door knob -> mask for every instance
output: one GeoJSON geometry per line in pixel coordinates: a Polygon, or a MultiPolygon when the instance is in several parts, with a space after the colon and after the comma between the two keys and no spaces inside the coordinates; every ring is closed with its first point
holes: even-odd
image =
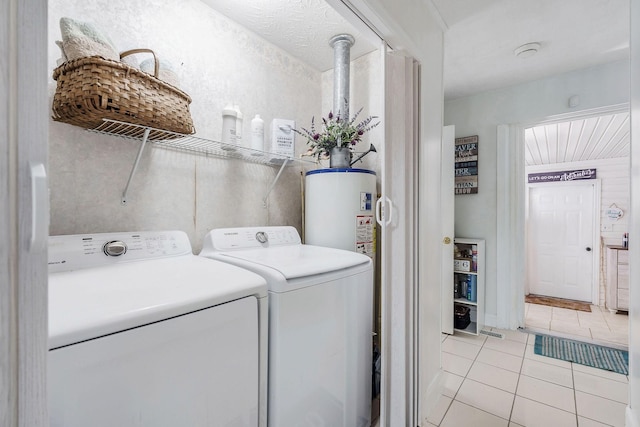
{"type": "Polygon", "coordinates": [[[444,237],[443,242],[443,243],[448,245],[449,244],[451,243],[451,238],[449,237],[444,237]]]}
{"type": "Polygon", "coordinates": [[[588,252],[592,250],[592,248],[590,247],[586,247],[586,251],[588,252]]]}

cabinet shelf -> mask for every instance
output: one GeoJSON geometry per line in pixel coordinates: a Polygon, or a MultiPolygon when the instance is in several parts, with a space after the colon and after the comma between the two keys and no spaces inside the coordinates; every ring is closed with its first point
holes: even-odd
{"type": "Polygon", "coordinates": [[[484,287],[485,249],[485,240],[461,238],[455,238],[454,243],[459,253],[463,254],[462,258],[456,255],[457,260],[467,260],[474,263],[469,265],[471,268],[476,267],[476,271],[462,271],[454,269],[454,282],[451,289],[454,309],[453,329],[454,333],[462,333],[474,335],[478,335],[484,326],[484,299],[485,291],[484,287]],[[469,300],[465,297],[467,286],[472,286],[471,295],[475,297],[476,301],[469,300]],[[465,310],[456,310],[455,306],[465,306],[467,313],[464,313],[465,310]],[[455,328],[456,324],[459,326],[467,326],[463,328],[455,328]]]}
{"type": "Polygon", "coordinates": [[[472,321],[465,329],[454,328],[454,331],[473,335],[478,335],[478,327],[477,323],[472,321]]]}
{"type": "Polygon", "coordinates": [[[469,300],[465,298],[455,298],[454,301],[454,303],[467,305],[473,306],[477,306],[478,304],[479,303],[475,302],[469,300]]]}
{"type": "Polygon", "coordinates": [[[108,119],[104,119],[102,124],[88,131],[100,134],[141,141],[141,145],[127,183],[122,195],[121,203],[125,205],[127,201],[127,193],[142,154],[147,142],[151,142],[157,147],[173,150],[183,151],[206,156],[237,159],[247,162],[260,164],[280,168],[277,174],[263,199],[265,206],[267,198],[280,176],[285,166],[293,162],[305,164],[316,165],[316,161],[298,158],[257,150],[237,145],[224,143],[191,135],[187,135],[140,125],[127,123],[108,119]]]}
{"type": "Polygon", "coordinates": [[[153,128],[151,127],[104,119],[101,125],[88,131],[101,134],[142,141],[145,137],[145,132],[148,131],[147,141],[152,142],[158,147],[183,151],[208,156],[240,159],[247,162],[263,164],[280,168],[283,162],[297,162],[315,165],[315,161],[306,159],[291,157],[249,148],[237,145],[224,143],[191,135],[187,135],[153,128]]]}

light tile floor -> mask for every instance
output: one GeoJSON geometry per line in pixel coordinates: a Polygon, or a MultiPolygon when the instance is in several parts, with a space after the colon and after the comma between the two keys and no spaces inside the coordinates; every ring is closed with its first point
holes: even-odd
{"type": "Polygon", "coordinates": [[[606,345],[614,347],[628,349],[629,323],[627,314],[615,314],[603,307],[591,305],[591,312],[586,312],[533,304],[525,303],[525,325],[528,331],[538,332],[606,345]]]}
{"type": "MultiPolygon", "coordinates": [[[[457,334],[443,335],[442,350],[442,362],[445,378],[445,391],[428,420],[432,426],[451,427],[471,426],[476,427],[537,427],[571,427],[624,426],[626,408],[628,396],[628,377],[623,375],[568,362],[536,355],[533,346],[535,335],[519,331],[498,331],[505,335],[503,339],[483,335],[477,336],[457,334]]],[[[549,322],[553,321],[553,313],[549,322]]]]}

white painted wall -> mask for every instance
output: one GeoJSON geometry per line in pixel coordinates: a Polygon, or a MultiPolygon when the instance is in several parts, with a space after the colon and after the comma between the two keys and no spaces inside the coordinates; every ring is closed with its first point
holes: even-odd
{"type": "Polygon", "coordinates": [[[456,196],[456,236],[485,239],[487,252],[486,263],[486,322],[490,325],[495,321],[497,313],[497,233],[496,214],[497,192],[497,155],[496,142],[497,126],[501,124],[515,124],[530,125],[554,115],[625,103],[629,101],[629,75],[628,62],[621,61],[585,69],[579,70],[524,84],[482,93],[468,97],[445,101],[444,109],[445,125],[456,125],[456,137],[479,135],[479,194],[456,196]],[[568,98],[578,94],[582,103],[575,109],[568,108],[568,98]]]}
{"type": "MultiPolygon", "coordinates": [[[[213,227],[260,225],[293,225],[300,230],[302,221],[300,181],[300,164],[287,168],[270,196],[268,208],[263,208],[262,199],[278,169],[233,160],[206,158],[191,154],[171,152],[150,147],[145,152],[129,193],[128,206],[121,206],[119,200],[139,145],[135,142],[91,134],[78,127],[51,121],[50,141],[51,165],[52,235],[137,229],[181,229],[188,233],[195,251],[199,250],[203,235],[213,227]]],[[[221,111],[229,103],[239,104],[244,116],[243,134],[246,145],[250,140],[250,120],[259,113],[265,122],[265,141],[269,143],[271,119],[276,118],[293,118],[297,127],[309,127],[314,115],[318,121],[330,111],[333,90],[332,71],[320,73],[198,1],[148,0],[104,2],[104,9],[96,2],[49,0],[49,69],[53,70],[60,53],[54,41],[60,39],[59,18],[64,16],[95,23],[112,38],[119,50],[147,46],[177,67],[183,90],[192,97],[191,111],[198,136],[219,140],[221,132],[221,111]]],[[[352,105],[363,108],[361,117],[381,111],[381,68],[378,51],[352,61],[351,84],[352,105]]],[[[382,147],[381,131],[374,129],[356,150],[366,150],[369,141],[382,147]]],[[[366,157],[363,166],[379,171],[379,157],[373,154],[366,157]]],[[[296,139],[296,156],[306,151],[305,140],[299,135],[296,139]]],[[[49,80],[50,98],[55,90],[55,81],[49,80]]],[[[309,164],[304,170],[316,168],[309,164]]]]}
{"type": "Polygon", "coordinates": [[[640,59],[640,1],[632,0],[630,4],[630,41],[631,59],[630,63],[631,77],[630,90],[631,126],[631,211],[629,253],[630,275],[629,342],[629,402],[626,415],[626,427],[640,427],[640,267],[640,226],[640,222],[637,218],[640,213],[640,59]]]}
{"type": "Polygon", "coordinates": [[[629,221],[630,195],[629,191],[630,183],[630,158],[615,158],[554,164],[550,165],[538,165],[526,167],[526,174],[532,173],[583,169],[590,168],[595,168],[597,177],[601,183],[600,223],[601,227],[600,235],[602,243],[601,249],[601,260],[595,260],[599,263],[602,261],[599,277],[599,305],[605,306],[605,293],[606,275],[603,270],[606,266],[606,260],[604,259],[605,245],[622,245],[622,234],[629,231],[629,221]],[[623,217],[614,222],[606,219],[605,212],[613,203],[625,212],[623,217]],[[611,231],[604,231],[602,226],[606,224],[611,225],[611,231]]]}
{"type": "MultiPolygon", "coordinates": [[[[146,150],[130,191],[127,207],[120,206],[120,197],[139,146],[137,142],[89,133],[78,127],[50,121],[51,205],[51,235],[132,230],[177,229],[187,231],[196,252],[200,249],[202,238],[209,229],[223,226],[291,225],[301,229],[300,165],[287,168],[270,196],[268,208],[263,207],[262,199],[278,169],[272,167],[152,148],[146,150]]],[[[222,109],[229,103],[238,104],[244,115],[243,135],[246,142],[250,141],[250,120],[259,113],[265,122],[265,140],[269,139],[272,118],[294,119],[300,126],[309,123],[312,116],[321,116],[322,85],[320,73],[213,10],[198,0],[100,0],[89,2],[78,0],[49,0],[48,70],[53,71],[60,53],[54,41],[60,39],[59,18],[65,16],[96,23],[110,36],[119,50],[141,47],[153,48],[157,54],[177,67],[182,89],[192,97],[191,111],[198,136],[220,140],[222,109]]],[[[306,151],[305,140],[299,136],[296,140],[296,155],[306,151]]],[[[55,81],[49,79],[50,102],[55,89],[55,81]]]]}

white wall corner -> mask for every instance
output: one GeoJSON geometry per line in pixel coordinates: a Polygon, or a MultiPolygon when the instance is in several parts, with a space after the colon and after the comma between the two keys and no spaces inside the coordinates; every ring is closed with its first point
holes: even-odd
{"type": "MultiPolygon", "coordinates": [[[[507,329],[515,329],[522,325],[524,316],[524,246],[524,157],[523,153],[524,141],[524,129],[518,125],[497,125],[497,187],[496,225],[497,237],[497,310],[495,322],[495,326],[507,329]]],[[[485,314],[485,323],[490,322],[485,314]]]]}
{"type": "Polygon", "coordinates": [[[498,322],[498,318],[496,314],[491,314],[485,313],[485,319],[484,324],[485,322],[485,327],[494,327],[505,328],[509,329],[505,326],[499,325],[498,322]]]}
{"type": "Polygon", "coordinates": [[[626,407],[625,416],[626,420],[625,421],[625,427],[640,427],[640,414],[632,409],[630,405],[626,407]]]}
{"type": "Polygon", "coordinates": [[[445,32],[450,29],[447,23],[444,19],[440,11],[433,1],[431,0],[426,0],[425,3],[428,9],[432,14],[434,19],[445,32]]]}
{"type": "Polygon", "coordinates": [[[499,319],[501,325],[507,325],[509,321],[511,289],[508,285],[510,276],[510,267],[512,263],[512,255],[510,251],[509,237],[510,229],[510,206],[511,201],[510,176],[510,134],[508,125],[498,125],[496,138],[497,148],[497,181],[496,185],[497,201],[496,211],[497,251],[496,267],[497,271],[497,311],[496,315],[485,315],[485,324],[489,325],[489,317],[494,316],[492,326],[496,326],[499,319]]]}
{"type": "Polygon", "coordinates": [[[419,423],[420,426],[429,426],[428,419],[436,406],[444,391],[445,379],[444,372],[441,368],[429,385],[426,391],[423,395],[424,399],[424,407],[423,419],[419,423]]]}

